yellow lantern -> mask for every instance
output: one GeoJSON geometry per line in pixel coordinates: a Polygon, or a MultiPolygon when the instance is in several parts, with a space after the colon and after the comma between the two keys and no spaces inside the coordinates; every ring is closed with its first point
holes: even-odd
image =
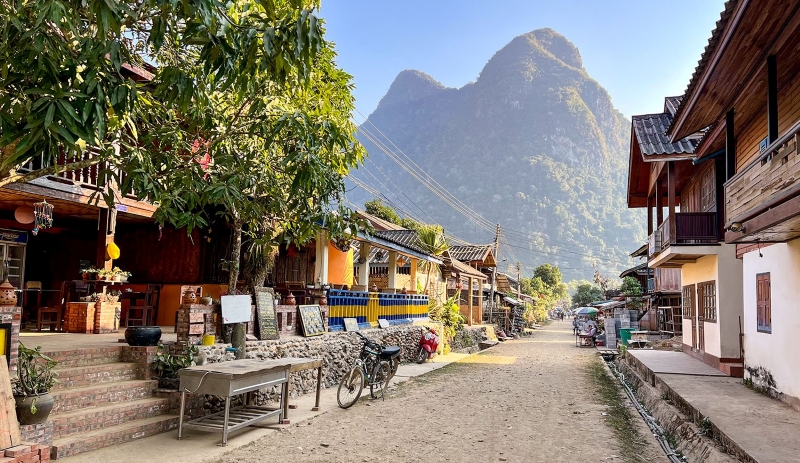
{"type": "Polygon", "coordinates": [[[118,246],[114,243],[113,242],[108,244],[106,250],[109,257],[114,260],[118,259],[120,256],[120,250],[118,246]]]}

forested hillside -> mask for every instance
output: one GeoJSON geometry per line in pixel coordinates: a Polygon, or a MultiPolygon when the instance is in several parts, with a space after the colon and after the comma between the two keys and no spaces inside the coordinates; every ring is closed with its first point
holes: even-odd
{"type": "MultiPolygon", "coordinates": [[[[459,199],[490,221],[502,223],[507,241],[501,256],[510,262],[518,257],[529,274],[542,261],[560,265],[566,280],[592,277],[594,264],[606,274],[615,276],[631,262],[626,256],[645,241],[644,219],[640,211],[629,211],[624,203],[630,124],[614,107],[607,92],[585,72],[578,48],[551,29],[541,29],[517,37],[490,58],[476,81],[458,89],[444,87],[432,77],[416,70],[401,71],[363,128],[360,138],[370,154],[370,161],[354,176],[383,190],[389,200],[406,202],[413,213],[428,221],[432,218],[458,237],[480,243],[492,241],[493,230],[479,226],[443,201],[391,160],[367,135],[379,137],[378,128],[409,157],[459,199]],[[376,186],[372,174],[385,185],[376,186]],[[378,168],[392,180],[382,178],[378,168]],[[417,210],[412,201],[425,212],[417,210]]],[[[353,203],[362,204],[373,197],[357,187],[347,195],[353,203]]]]}

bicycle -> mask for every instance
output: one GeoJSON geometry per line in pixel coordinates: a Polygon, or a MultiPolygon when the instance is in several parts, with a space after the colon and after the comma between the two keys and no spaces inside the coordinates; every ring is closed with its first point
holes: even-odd
{"type": "Polygon", "coordinates": [[[358,401],[366,384],[370,387],[370,394],[373,399],[381,398],[385,400],[384,393],[389,380],[393,377],[399,363],[399,356],[400,348],[396,346],[385,347],[366,338],[362,333],[354,333],[363,339],[364,344],[354,366],[340,380],[337,392],[337,403],[342,408],[348,408],[358,401]]]}

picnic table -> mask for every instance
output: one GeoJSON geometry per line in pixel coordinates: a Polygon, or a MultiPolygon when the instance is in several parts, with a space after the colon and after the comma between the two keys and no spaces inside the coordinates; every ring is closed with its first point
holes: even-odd
{"type": "Polygon", "coordinates": [[[594,336],[586,333],[581,332],[576,335],[576,347],[595,347],[594,336]]]}

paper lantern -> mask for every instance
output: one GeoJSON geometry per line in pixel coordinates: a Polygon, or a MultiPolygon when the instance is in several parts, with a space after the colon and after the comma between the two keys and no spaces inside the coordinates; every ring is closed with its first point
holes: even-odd
{"type": "Polygon", "coordinates": [[[118,246],[114,243],[113,242],[108,244],[106,250],[109,257],[114,260],[118,259],[120,256],[120,250],[118,246]]]}
{"type": "Polygon", "coordinates": [[[35,218],[34,211],[33,207],[27,206],[20,206],[15,209],[14,216],[17,221],[22,224],[29,224],[34,222],[35,218]]]}

